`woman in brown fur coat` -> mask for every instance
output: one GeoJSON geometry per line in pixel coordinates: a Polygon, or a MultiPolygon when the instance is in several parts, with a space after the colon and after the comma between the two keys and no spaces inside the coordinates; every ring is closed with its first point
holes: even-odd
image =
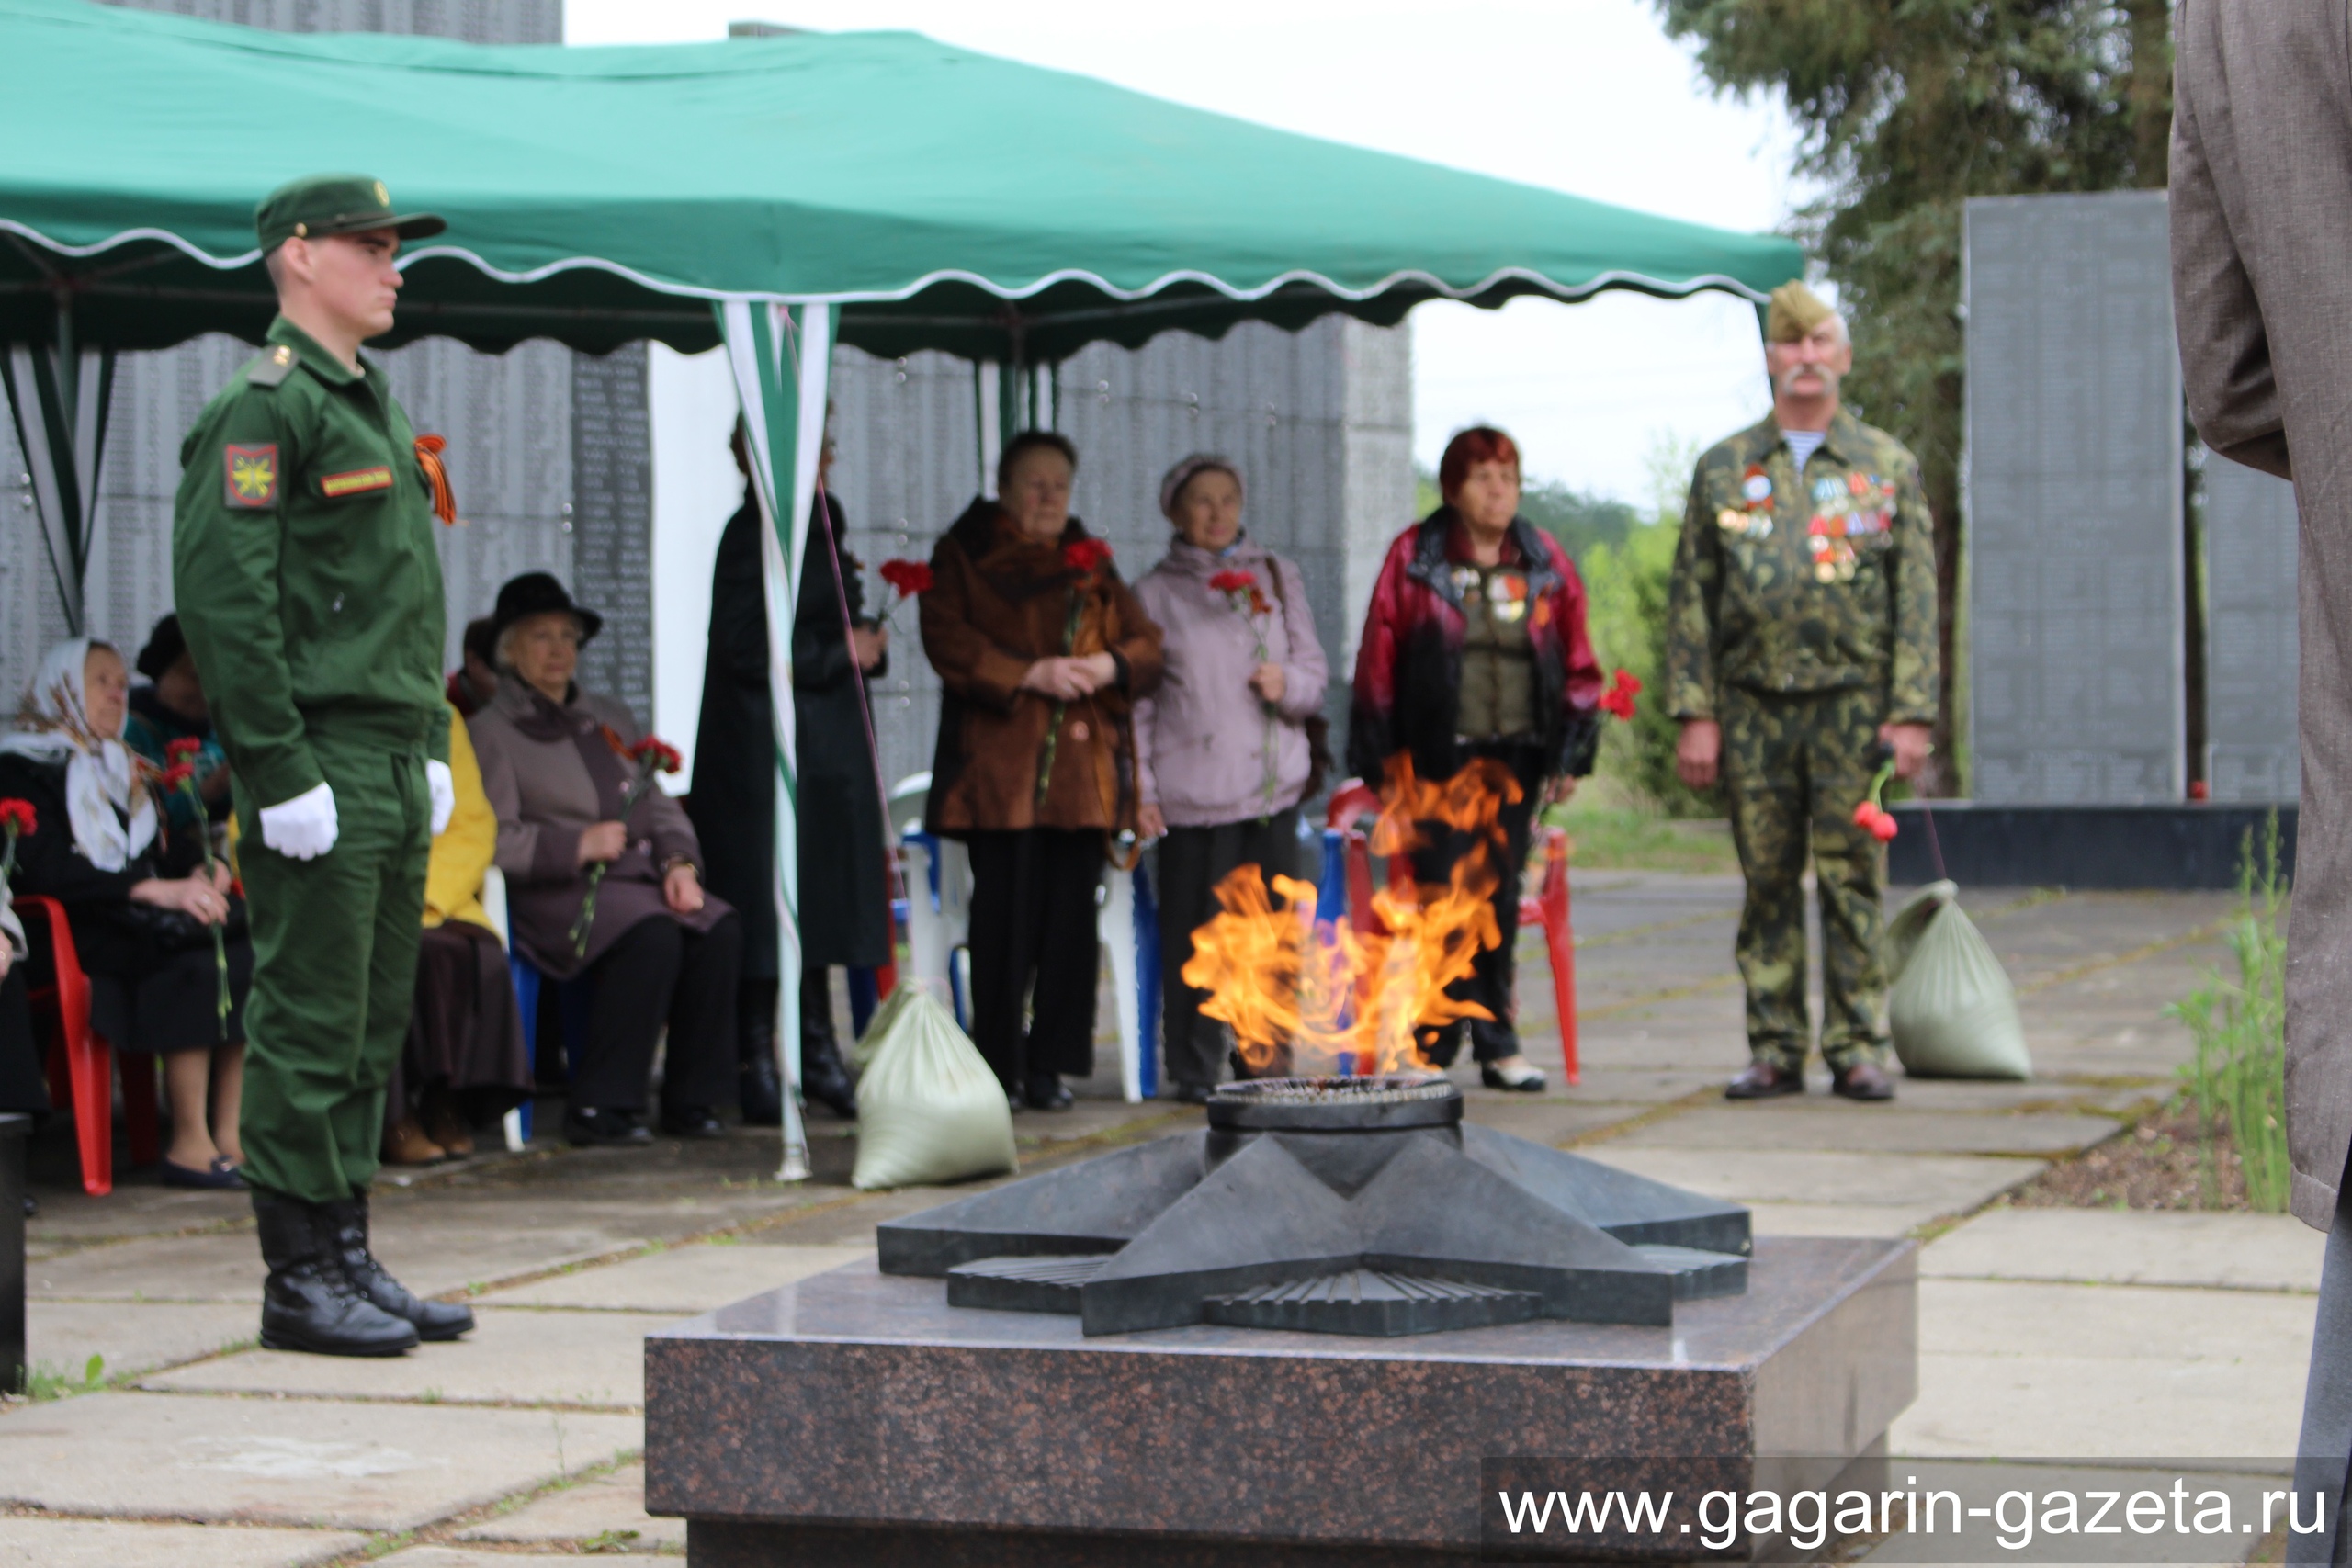
{"type": "Polygon", "coordinates": [[[1160,630],[1142,613],[1110,561],[1110,549],[1068,513],[1077,453],[1063,435],[1033,430],[1008,442],[998,467],[999,501],[976,500],[933,551],[933,585],[920,599],[923,649],[945,686],[926,825],[967,844],[975,881],[970,910],[973,1037],[1015,1102],[1038,1110],[1067,1110],[1072,1100],[1060,1077],[1091,1074],[1097,968],[1095,894],[1109,838],[1136,825],[1136,803],[1131,705],[1156,688],[1161,673],[1160,630]]]}

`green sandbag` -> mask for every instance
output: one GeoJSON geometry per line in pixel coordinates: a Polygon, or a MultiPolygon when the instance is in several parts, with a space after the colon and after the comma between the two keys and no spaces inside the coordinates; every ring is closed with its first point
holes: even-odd
{"type": "Polygon", "coordinates": [[[1008,1099],[994,1073],[953,1018],[917,984],[901,983],[878,1010],[854,1053],[861,1072],[856,1088],[859,1145],[852,1184],[865,1190],[939,1183],[1012,1172],[1018,1168],[1008,1099]]]}
{"type": "Polygon", "coordinates": [[[1958,904],[1956,884],[1942,880],[1921,888],[1893,916],[1886,931],[1886,946],[1893,982],[1888,1004],[1894,1047],[1906,1072],[1913,1077],[2024,1080],[2031,1076],[2030,1063],[2013,987],[1996,956],[1958,904]]]}

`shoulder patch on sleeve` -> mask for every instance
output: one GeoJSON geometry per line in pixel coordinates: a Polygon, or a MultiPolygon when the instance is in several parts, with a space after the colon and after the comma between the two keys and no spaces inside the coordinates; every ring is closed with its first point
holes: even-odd
{"type": "Polygon", "coordinates": [[[252,510],[270,509],[277,502],[280,470],[277,443],[250,445],[223,444],[224,502],[230,508],[252,510]]]}
{"type": "Polygon", "coordinates": [[[246,384],[253,387],[273,389],[282,384],[294,367],[296,361],[292,349],[283,344],[273,346],[248,366],[245,374],[246,384]]]}

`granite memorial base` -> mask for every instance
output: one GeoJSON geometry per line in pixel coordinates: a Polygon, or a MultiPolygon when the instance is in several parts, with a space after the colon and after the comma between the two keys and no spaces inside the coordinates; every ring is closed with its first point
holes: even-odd
{"type": "Polygon", "coordinates": [[[1745,1294],[1677,1302],[1670,1326],[1543,1319],[1388,1339],[1205,1324],[1087,1337],[1078,1317],[948,1305],[938,1280],[853,1265],[663,1329],[646,1343],[647,1508],[688,1519],[689,1560],[700,1568],[792,1563],[797,1568],[1044,1568],[1111,1563],[1168,1568],[1327,1564],[1385,1568],[1477,1559],[1481,1549],[1483,1466],[1506,1458],[1653,1461],[1670,1478],[1676,1455],[1756,1461],[1806,1455],[1817,1470],[1873,1452],[1917,1390],[1916,1251],[1908,1242],[1767,1237],[1755,1243],[1745,1294]]]}

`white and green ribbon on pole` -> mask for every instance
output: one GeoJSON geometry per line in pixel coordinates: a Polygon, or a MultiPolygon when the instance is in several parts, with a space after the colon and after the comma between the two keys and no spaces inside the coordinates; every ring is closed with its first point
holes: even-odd
{"type": "Polygon", "coordinates": [[[784,1093],[784,1153],[777,1179],[796,1181],[808,1177],[806,1136],[797,1094],[800,1079],[800,982],[803,969],[797,830],[798,771],[791,658],[795,614],[821,452],[834,309],[826,303],[793,306],[729,299],[716,307],[752,452],[752,485],[766,525],[762,534],[763,578],[766,613],[775,752],[777,769],[774,859],[778,921],[778,1012],[775,1039],[784,1093]]]}

